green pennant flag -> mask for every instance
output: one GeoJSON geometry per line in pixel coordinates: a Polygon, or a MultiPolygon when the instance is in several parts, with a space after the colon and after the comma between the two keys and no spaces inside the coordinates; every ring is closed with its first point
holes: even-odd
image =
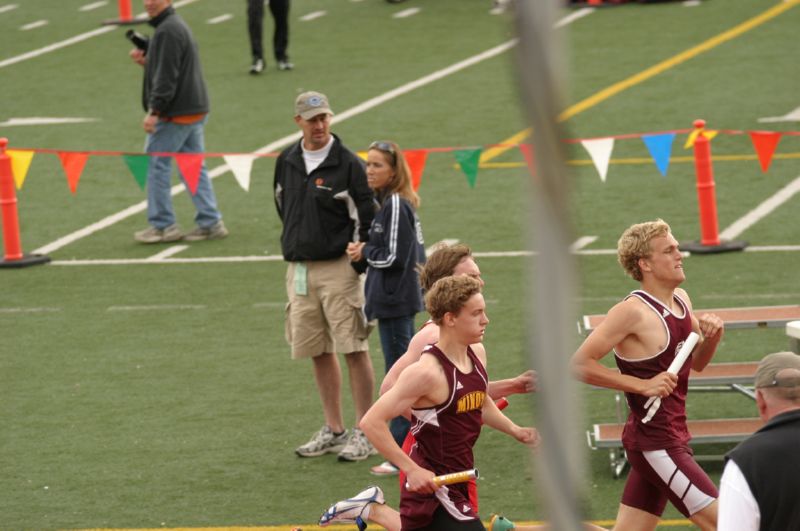
{"type": "Polygon", "coordinates": [[[146,185],[149,162],[149,155],[123,155],[123,159],[142,190],[144,190],[146,185]]]}
{"type": "Polygon", "coordinates": [[[456,160],[467,177],[467,181],[470,187],[474,188],[476,184],[478,170],[480,158],[482,151],[481,147],[476,149],[458,150],[454,152],[454,155],[456,160]]]}

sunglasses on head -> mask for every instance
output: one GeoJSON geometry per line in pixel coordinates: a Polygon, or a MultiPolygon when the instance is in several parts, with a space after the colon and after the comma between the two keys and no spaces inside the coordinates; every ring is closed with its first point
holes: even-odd
{"type": "Polygon", "coordinates": [[[394,147],[389,142],[383,141],[375,141],[370,144],[368,149],[376,149],[390,154],[394,156],[396,155],[396,151],[394,147]]]}

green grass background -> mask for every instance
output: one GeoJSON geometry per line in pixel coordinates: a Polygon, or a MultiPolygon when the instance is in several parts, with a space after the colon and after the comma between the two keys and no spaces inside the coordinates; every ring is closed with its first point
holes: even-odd
{"type": "MultiPolygon", "coordinates": [[[[278,262],[206,264],[50,266],[0,272],[0,529],[115,528],[311,524],[330,502],[353,494],[369,483],[382,484],[391,503],[398,501],[395,479],[374,479],[367,471],[380,457],[358,464],[338,464],[334,456],[305,460],[292,453],[323,421],[309,364],[290,361],[283,337],[284,263],[278,262]]],[[[487,0],[411,0],[397,7],[378,0],[296,0],[292,3],[290,53],[296,69],[250,76],[243,1],[200,0],[179,9],[198,39],[213,103],[205,141],[210,152],[249,152],[295,131],[291,106],[296,93],[312,88],[326,92],[337,112],[514,38],[510,16],[489,16],[487,0]],[[390,14],[412,6],[423,9],[417,16],[396,20],[390,14]],[[205,21],[230,11],[234,20],[211,26],[205,21]],[[300,16],[320,9],[327,16],[303,23],[300,16]]],[[[794,9],[716,48],[586,110],[564,123],[570,137],[588,137],[689,128],[695,118],[705,118],[711,128],[797,130],[794,123],[759,124],[759,117],[782,115],[796,108],[800,76],[792,50],[800,9],[794,9]]],[[[122,28],[0,70],[0,121],[27,116],[92,117],[97,123],[0,128],[13,147],[141,152],[140,68],[129,61],[122,28]]],[[[572,104],[776,6],[773,0],[708,0],[694,8],[675,3],[598,10],[562,31],[569,82],[566,104],[572,104]]],[[[524,128],[511,51],[402,96],[333,127],[351,148],[361,149],[377,138],[391,138],[407,148],[484,146],[502,141],[524,128]]],[[[525,176],[519,168],[483,167],[472,190],[448,153],[430,153],[423,178],[421,218],[428,243],[451,237],[469,243],[476,252],[524,250],[531,201],[525,176]]],[[[598,236],[590,248],[612,248],[624,227],[644,219],[665,218],[681,241],[699,236],[693,164],[673,162],[665,179],[652,163],[611,165],[605,184],[591,165],[572,165],[574,234],[598,236]]],[[[23,245],[28,252],[145,199],[120,157],[91,156],[75,195],[71,194],[56,156],[38,153],[18,197],[23,245]]],[[[688,257],[686,286],[697,308],[798,303],[797,254],[789,251],[688,257]]],[[[261,157],[254,166],[250,193],[243,192],[229,172],[214,183],[231,236],[223,241],[192,244],[180,257],[275,255],[280,252],[271,188],[274,159],[261,157]]],[[[509,377],[526,368],[524,259],[482,258],[491,323],[486,340],[493,377],[509,377]]],[[[516,520],[542,519],[547,514],[533,495],[547,486],[535,483],[525,450],[504,436],[487,430],[477,444],[482,516],[501,511],[516,520]]],[[[97,28],[101,20],[117,16],[115,2],[95,11],[79,12],[85,0],[36,0],[0,15],[0,61],[97,28]],[[20,31],[19,26],[42,18],[50,21],[43,29],[20,31]]],[[[797,159],[776,159],[764,175],[755,159],[715,164],[720,229],[729,225],[798,176],[797,159]]],[[[135,245],[130,235],[146,223],[142,213],[51,253],[54,260],[149,257],[162,248],[135,245]]],[[[609,255],[580,257],[579,313],[601,313],[634,287],[609,255]]],[[[613,519],[624,481],[611,479],[607,452],[587,450],[588,517],[613,519]]],[[[753,360],[787,345],[782,330],[728,331],[716,360],[753,360]]],[[[800,244],[796,197],[741,235],[756,245],[800,244]]],[[[689,399],[689,418],[756,415],[753,403],[739,395],[695,394],[689,399]]],[[[613,393],[583,388],[586,426],[615,419],[613,393]]],[[[746,135],[721,135],[712,143],[715,154],[746,155],[754,153],[746,135]]],[[[613,158],[648,157],[642,141],[618,140],[613,158]]],[[[531,401],[515,396],[507,413],[519,423],[531,423],[531,401]]],[[[180,222],[188,229],[194,211],[184,193],[174,198],[180,222]]],[[[785,136],[777,153],[797,153],[799,137],[785,136]]],[[[370,348],[378,376],[383,363],[376,334],[370,348]]],[[[510,149],[494,162],[522,163],[519,151],[510,149]]],[[[578,145],[569,146],[572,160],[589,158],[578,145]]],[[[703,463],[718,481],[720,462],[703,463]]],[[[672,155],[687,155],[678,136],[672,155]]],[[[352,418],[350,401],[345,392],[346,416],[352,418]]],[[[664,518],[681,516],[670,507],[664,518]]]]}

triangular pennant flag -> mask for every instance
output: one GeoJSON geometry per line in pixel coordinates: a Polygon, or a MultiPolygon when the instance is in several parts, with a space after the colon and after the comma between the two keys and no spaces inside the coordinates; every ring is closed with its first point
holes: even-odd
{"type": "Polygon", "coordinates": [[[531,145],[526,143],[523,143],[518,146],[523,155],[525,160],[531,176],[535,176],[535,159],[533,149],[531,145]]]}
{"type": "Polygon", "coordinates": [[[239,184],[245,191],[249,191],[250,181],[253,162],[256,156],[252,155],[224,155],[223,157],[226,163],[230,168],[239,184]]]}
{"type": "Polygon", "coordinates": [[[367,160],[368,152],[369,151],[357,151],[356,153],[361,159],[366,161],[367,160]]]}
{"type": "Polygon", "coordinates": [[[58,152],[58,156],[64,169],[71,192],[75,194],[77,189],[78,183],[88,158],[89,154],[84,152],[58,152]]]}
{"type": "Polygon", "coordinates": [[[187,153],[185,154],[175,154],[174,157],[180,172],[191,194],[195,195],[197,190],[200,174],[204,159],[204,154],[200,153],[187,153]]]}
{"type": "Polygon", "coordinates": [[[17,190],[22,188],[35,152],[27,150],[12,150],[10,149],[6,151],[11,160],[12,171],[17,190]]]}
{"type": "Polygon", "coordinates": [[[147,155],[123,155],[123,159],[129,169],[133,175],[136,181],[142,190],[145,190],[147,179],[150,157],[147,155]]]}
{"type": "Polygon", "coordinates": [[[418,190],[421,184],[422,176],[425,167],[428,151],[424,149],[420,149],[418,150],[404,150],[403,154],[409,166],[411,174],[412,186],[415,191],[418,190]]]}
{"type": "Polygon", "coordinates": [[[770,165],[775,150],[783,134],[779,132],[769,132],[753,131],[749,133],[760,162],[762,172],[766,173],[770,165]]]}
{"type": "Polygon", "coordinates": [[[666,134],[648,135],[644,135],[641,137],[648,149],[656,165],[662,176],[666,177],[671,155],[672,144],[676,135],[675,133],[664,133],[666,134]]]}
{"type": "Polygon", "coordinates": [[[694,129],[688,136],[686,141],[684,145],[684,149],[689,149],[693,148],[695,142],[698,135],[702,133],[704,137],[710,141],[718,135],[718,131],[712,130],[698,129],[694,129]]]}
{"type": "Polygon", "coordinates": [[[482,150],[480,147],[476,149],[458,150],[454,152],[454,156],[467,178],[468,185],[472,188],[474,188],[476,184],[480,158],[482,150]]]}
{"type": "Polygon", "coordinates": [[[605,182],[608,168],[614,144],[614,138],[603,138],[601,139],[585,140],[581,142],[583,146],[589,154],[600,176],[602,182],[605,182]]]}

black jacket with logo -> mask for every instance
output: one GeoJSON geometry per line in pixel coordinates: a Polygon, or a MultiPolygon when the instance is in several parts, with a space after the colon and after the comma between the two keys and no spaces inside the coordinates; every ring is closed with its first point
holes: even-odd
{"type": "Polygon", "coordinates": [[[368,187],[363,162],[353,153],[343,146],[339,138],[334,135],[334,141],[327,158],[310,174],[306,173],[301,144],[302,140],[285,149],[277,159],[274,177],[274,194],[277,211],[283,223],[281,243],[285,261],[329,260],[341,257],[345,252],[348,242],[367,241],[369,228],[374,216],[373,192],[368,187]]]}

